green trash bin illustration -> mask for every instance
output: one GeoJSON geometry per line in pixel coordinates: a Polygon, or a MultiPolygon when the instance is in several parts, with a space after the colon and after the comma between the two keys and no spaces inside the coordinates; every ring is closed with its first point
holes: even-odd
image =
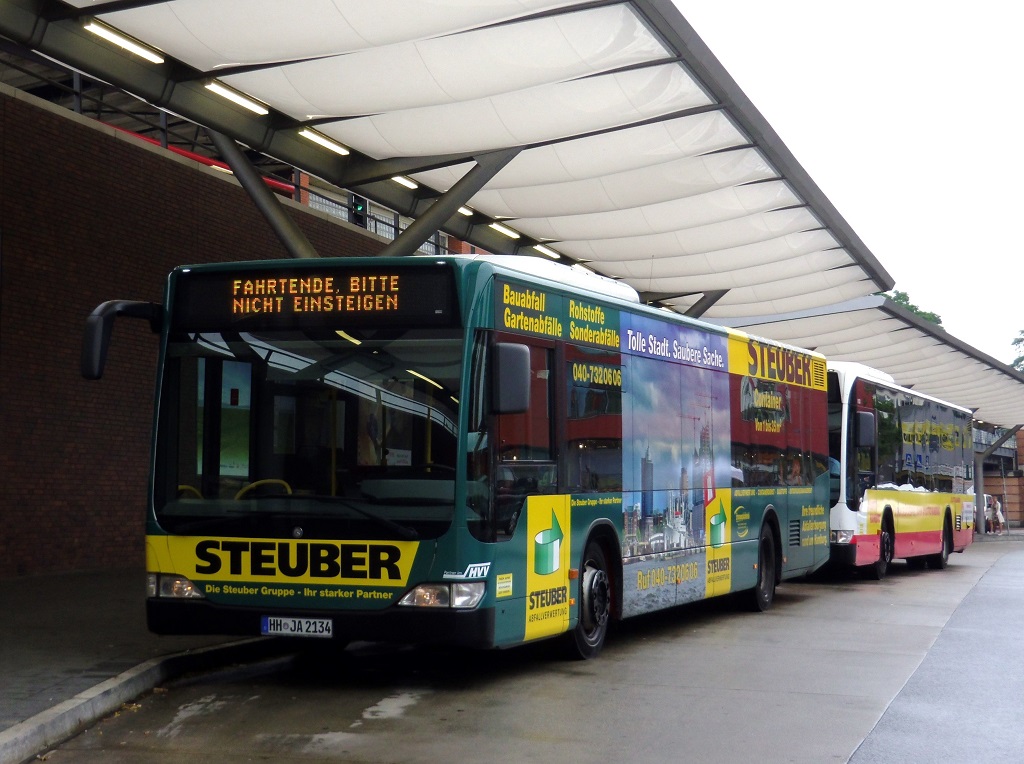
{"type": "Polygon", "coordinates": [[[727,516],[723,508],[720,506],[719,511],[710,518],[710,533],[711,547],[718,548],[725,544],[726,538],[727,520],[727,516]]]}
{"type": "Polygon", "coordinates": [[[552,527],[537,533],[535,537],[534,560],[534,572],[539,575],[548,575],[557,571],[560,566],[560,549],[564,535],[558,522],[556,514],[552,510],[552,527]]]}

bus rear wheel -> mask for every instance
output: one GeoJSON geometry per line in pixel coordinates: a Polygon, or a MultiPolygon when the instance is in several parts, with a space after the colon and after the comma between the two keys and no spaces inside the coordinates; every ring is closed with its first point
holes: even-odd
{"type": "Polygon", "coordinates": [[[600,544],[592,540],[587,543],[581,567],[580,586],[579,619],[571,634],[571,641],[574,656],[583,659],[589,659],[598,655],[602,648],[606,637],[611,610],[611,584],[606,557],[600,544]]]}
{"type": "Polygon", "coordinates": [[[941,570],[947,567],[952,547],[952,536],[951,525],[948,519],[944,522],[942,537],[942,546],[940,552],[930,556],[927,559],[927,563],[930,568],[936,570],[941,570]]]}
{"type": "Polygon", "coordinates": [[[772,605],[777,584],[776,567],[776,554],[774,532],[772,528],[767,524],[762,527],[759,541],[757,582],[749,597],[748,603],[752,611],[763,612],[769,610],[772,605]]]}

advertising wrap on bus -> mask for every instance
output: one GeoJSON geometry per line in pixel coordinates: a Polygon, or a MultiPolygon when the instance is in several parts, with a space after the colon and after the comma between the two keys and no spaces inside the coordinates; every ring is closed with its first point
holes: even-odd
{"type": "MultiPolygon", "coordinates": [[[[822,357],[728,332],[618,310],[594,301],[499,279],[495,285],[495,327],[541,339],[564,341],[570,356],[567,429],[570,459],[570,482],[621,490],[621,514],[603,515],[616,526],[623,561],[622,614],[629,615],[755,586],[757,574],[758,535],[767,509],[789,513],[787,535],[798,542],[786,566],[806,571],[823,563],[828,550],[826,446],[820,426],[815,444],[811,417],[824,415],[825,365],[822,357]],[[800,485],[787,485],[779,462],[784,456],[802,466],[800,485]],[[611,437],[615,448],[591,450],[595,442],[611,437]]],[[[572,494],[573,534],[585,537],[595,511],[575,511],[586,506],[587,495],[572,494]]]]}

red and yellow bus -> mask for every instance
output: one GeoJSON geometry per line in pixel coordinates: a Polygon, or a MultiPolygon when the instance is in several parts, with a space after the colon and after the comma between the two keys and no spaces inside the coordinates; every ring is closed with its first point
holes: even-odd
{"type": "Polygon", "coordinates": [[[962,552],[974,539],[974,497],[967,491],[973,477],[973,421],[971,411],[896,385],[890,376],[860,364],[830,362],[828,376],[829,446],[832,468],[830,527],[832,560],[839,565],[862,568],[876,579],[884,578],[893,559],[902,557],[913,567],[945,568],[951,552],[962,552]]]}
{"type": "Polygon", "coordinates": [[[609,280],[550,263],[522,258],[413,258],[235,263],[181,267],[170,273],[163,305],[115,301],[100,306],[89,320],[82,362],[86,377],[99,377],[114,316],[147,317],[160,334],[161,351],[146,537],[148,626],[157,633],[205,633],[442,643],[494,649],[559,636],[583,658],[599,653],[611,620],[738,591],[760,611],[771,606],[777,582],[817,570],[828,558],[829,459],[826,361],[822,356],[640,305],[635,293],[609,280]]]}

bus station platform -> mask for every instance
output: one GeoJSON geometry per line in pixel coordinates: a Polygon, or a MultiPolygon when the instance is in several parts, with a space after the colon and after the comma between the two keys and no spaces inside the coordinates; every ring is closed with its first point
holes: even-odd
{"type": "Polygon", "coordinates": [[[118,570],[8,579],[0,589],[0,725],[0,764],[17,764],[62,741],[119,708],[123,704],[176,675],[255,659],[282,648],[272,640],[201,636],[157,636],[146,628],[144,606],[145,574],[141,569],[118,570]]]}
{"type": "MultiPolygon", "coordinates": [[[[219,637],[162,637],[147,632],[143,607],[144,573],[138,569],[8,579],[0,591],[0,734],[0,764],[19,764],[50,748],[164,682],[181,675],[280,654],[287,646],[272,640],[219,637]]],[[[1024,529],[1014,529],[1005,536],[979,535],[966,553],[985,571],[949,618],[918,667],[849,760],[857,764],[903,760],[1018,761],[1020,740],[1017,714],[1024,691],[1024,655],[1014,648],[1024,631],[1024,529]],[[984,735],[984,747],[978,747],[974,736],[962,734],[968,728],[984,735]]]]}

